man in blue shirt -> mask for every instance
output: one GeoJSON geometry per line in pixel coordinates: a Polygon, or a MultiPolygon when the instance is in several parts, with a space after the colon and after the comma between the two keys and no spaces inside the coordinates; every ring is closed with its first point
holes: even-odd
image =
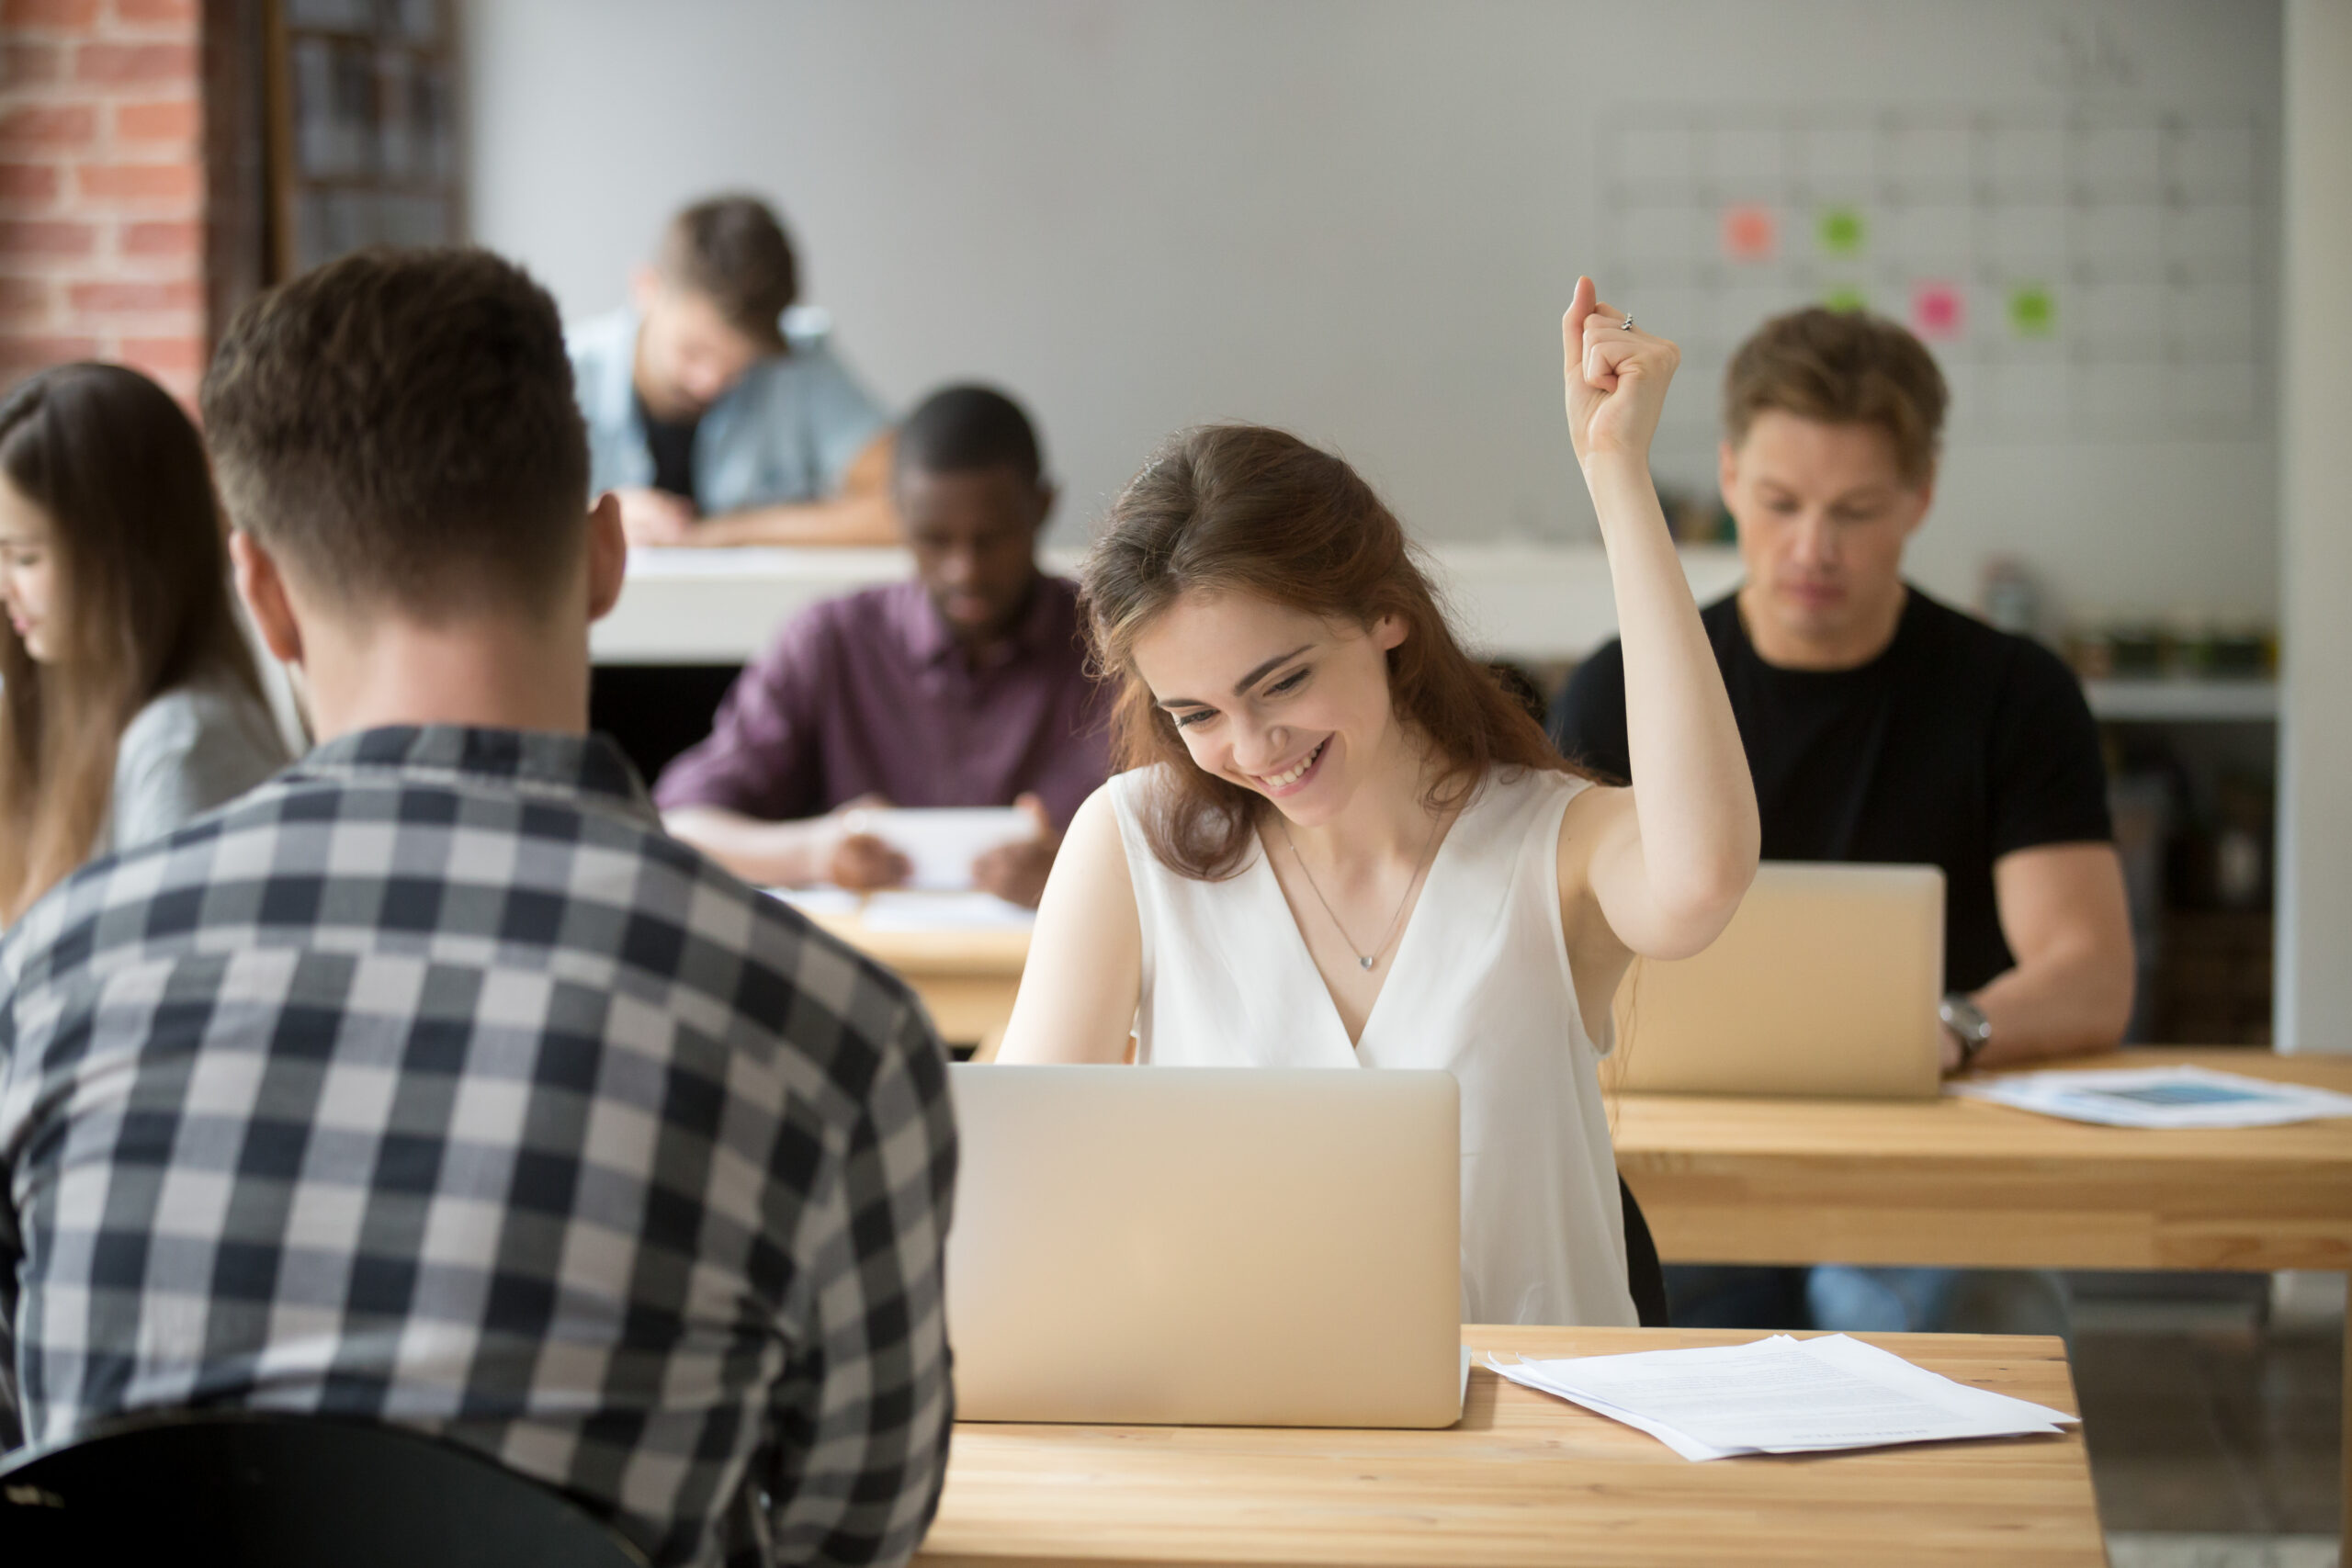
{"type": "Polygon", "coordinates": [[[890,438],[887,413],[831,354],[821,332],[788,330],[786,317],[798,293],[796,258],[777,218],[759,199],[733,195],[699,202],[672,219],[653,263],[632,276],[632,307],[575,326],[566,337],[591,451],[591,491],[616,494],[628,540],[639,545],[892,545],[899,534],[888,495],[890,438]]]}

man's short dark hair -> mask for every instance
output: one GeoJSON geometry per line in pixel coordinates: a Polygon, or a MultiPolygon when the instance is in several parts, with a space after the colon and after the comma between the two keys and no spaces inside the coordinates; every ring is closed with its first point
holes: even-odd
{"type": "Polygon", "coordinates": [[[895,436],[894,467],[899,472],[916,470],[931,473],[962,472],[1004,466],[1013,468],[1027,484],[1036,486],[1043,473],[1042,457],[1034,427],[1020,405],[1002,392],[981,385],[961,385],[945,388],[926,398],[905,420],[895,436]]]}
{"type": "Polygon", "coordinates": [[[749,196],[723,196],[696,203],[673,217],[665,232],[656,264],[666,282],[708,299],[730,326],[764,348],[779,349],[785,344],[780,317],[797,299],[797,259],[780,221],[767,204],[749,196]]]}
{"type": "Polygon", "coordinates": [[[379,246],[350,254],[259,296],[236,314],[201,386],[201,412],[230,519],[254,534],[306,586],[357,606],[385,606],[425,621],[492,606],[548,607],[584,548],[588,453],[559,316],[550,296],[518,267],[481,249],[401,250],[379,246]]]}
{"type": "Polygon", "coordinates": [[[1931,354],[1917,337],[1896,322],[1865,312],[1815,307],[1770,320],[1738,348],[1725,374],[1724,417],[1727,439],[1737,447],[1758,414],[1773,408],[1818,423],[1872,425],[1885,432],[1893,444],[1899,470],[1907,483],[1924,483],[1933,473],[1949,398],[1947,384],[1931,354]]]}

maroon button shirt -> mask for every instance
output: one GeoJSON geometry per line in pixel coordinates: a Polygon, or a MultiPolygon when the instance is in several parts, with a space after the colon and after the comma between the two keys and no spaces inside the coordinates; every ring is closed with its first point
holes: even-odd
{"type": "Polygon", "coordinates": [[[917,582],[909,581],[821,603],[792,620],[736,681],[718,712],[712,735],[665,768],[653,793],[662,809],[703,804],[772,820],[814,817],[869,793],[903,807],[1003,807],[1025,791],[1037,794],[1058,828],[1107,776],[1108,689],[1085,673],[1074,584],[1041,575],[1021,625],[983,667],[974,668],[917,582]]]}

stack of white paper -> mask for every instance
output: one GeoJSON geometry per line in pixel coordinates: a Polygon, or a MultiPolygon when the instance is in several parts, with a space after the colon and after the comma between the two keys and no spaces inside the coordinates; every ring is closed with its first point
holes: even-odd
{"type": "Polygon", "coordinates": [[[1743,1345],[1536,1361],[1487,1359],[1488,1366],[1506,1379],[1566,1399],[1652,1435],[1688,1460],[1703,1461],[1750,1453],[1796,1453],[1987,1437],[2053,1433],[2077,1416],[1958,1383],[1849,1337],[1837,1335],[1801,1340],[1781,1335],[1743,1345]]]}
{"type": "Polygon", "coordinates": [[[2279,1124],[2320,1118],[2352,1116],[2352,1096],[2290,1083],[2281,1083],[2189,1066],[2162,1067],[2045,1071],[1950,1085],[1951,1092],[2052,1116],[2102,1124],[2150,1128],[2224,1128],[2279,1124]]]}

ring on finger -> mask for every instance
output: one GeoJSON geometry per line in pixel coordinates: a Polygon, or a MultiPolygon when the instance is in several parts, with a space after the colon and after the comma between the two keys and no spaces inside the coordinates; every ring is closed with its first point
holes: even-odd
{"type": "Polygon", "coordinates": [[[1634,327],[1634,318],[1628,313],[1620,323],[1620,329],[1629,331],[1634,327]]]}

